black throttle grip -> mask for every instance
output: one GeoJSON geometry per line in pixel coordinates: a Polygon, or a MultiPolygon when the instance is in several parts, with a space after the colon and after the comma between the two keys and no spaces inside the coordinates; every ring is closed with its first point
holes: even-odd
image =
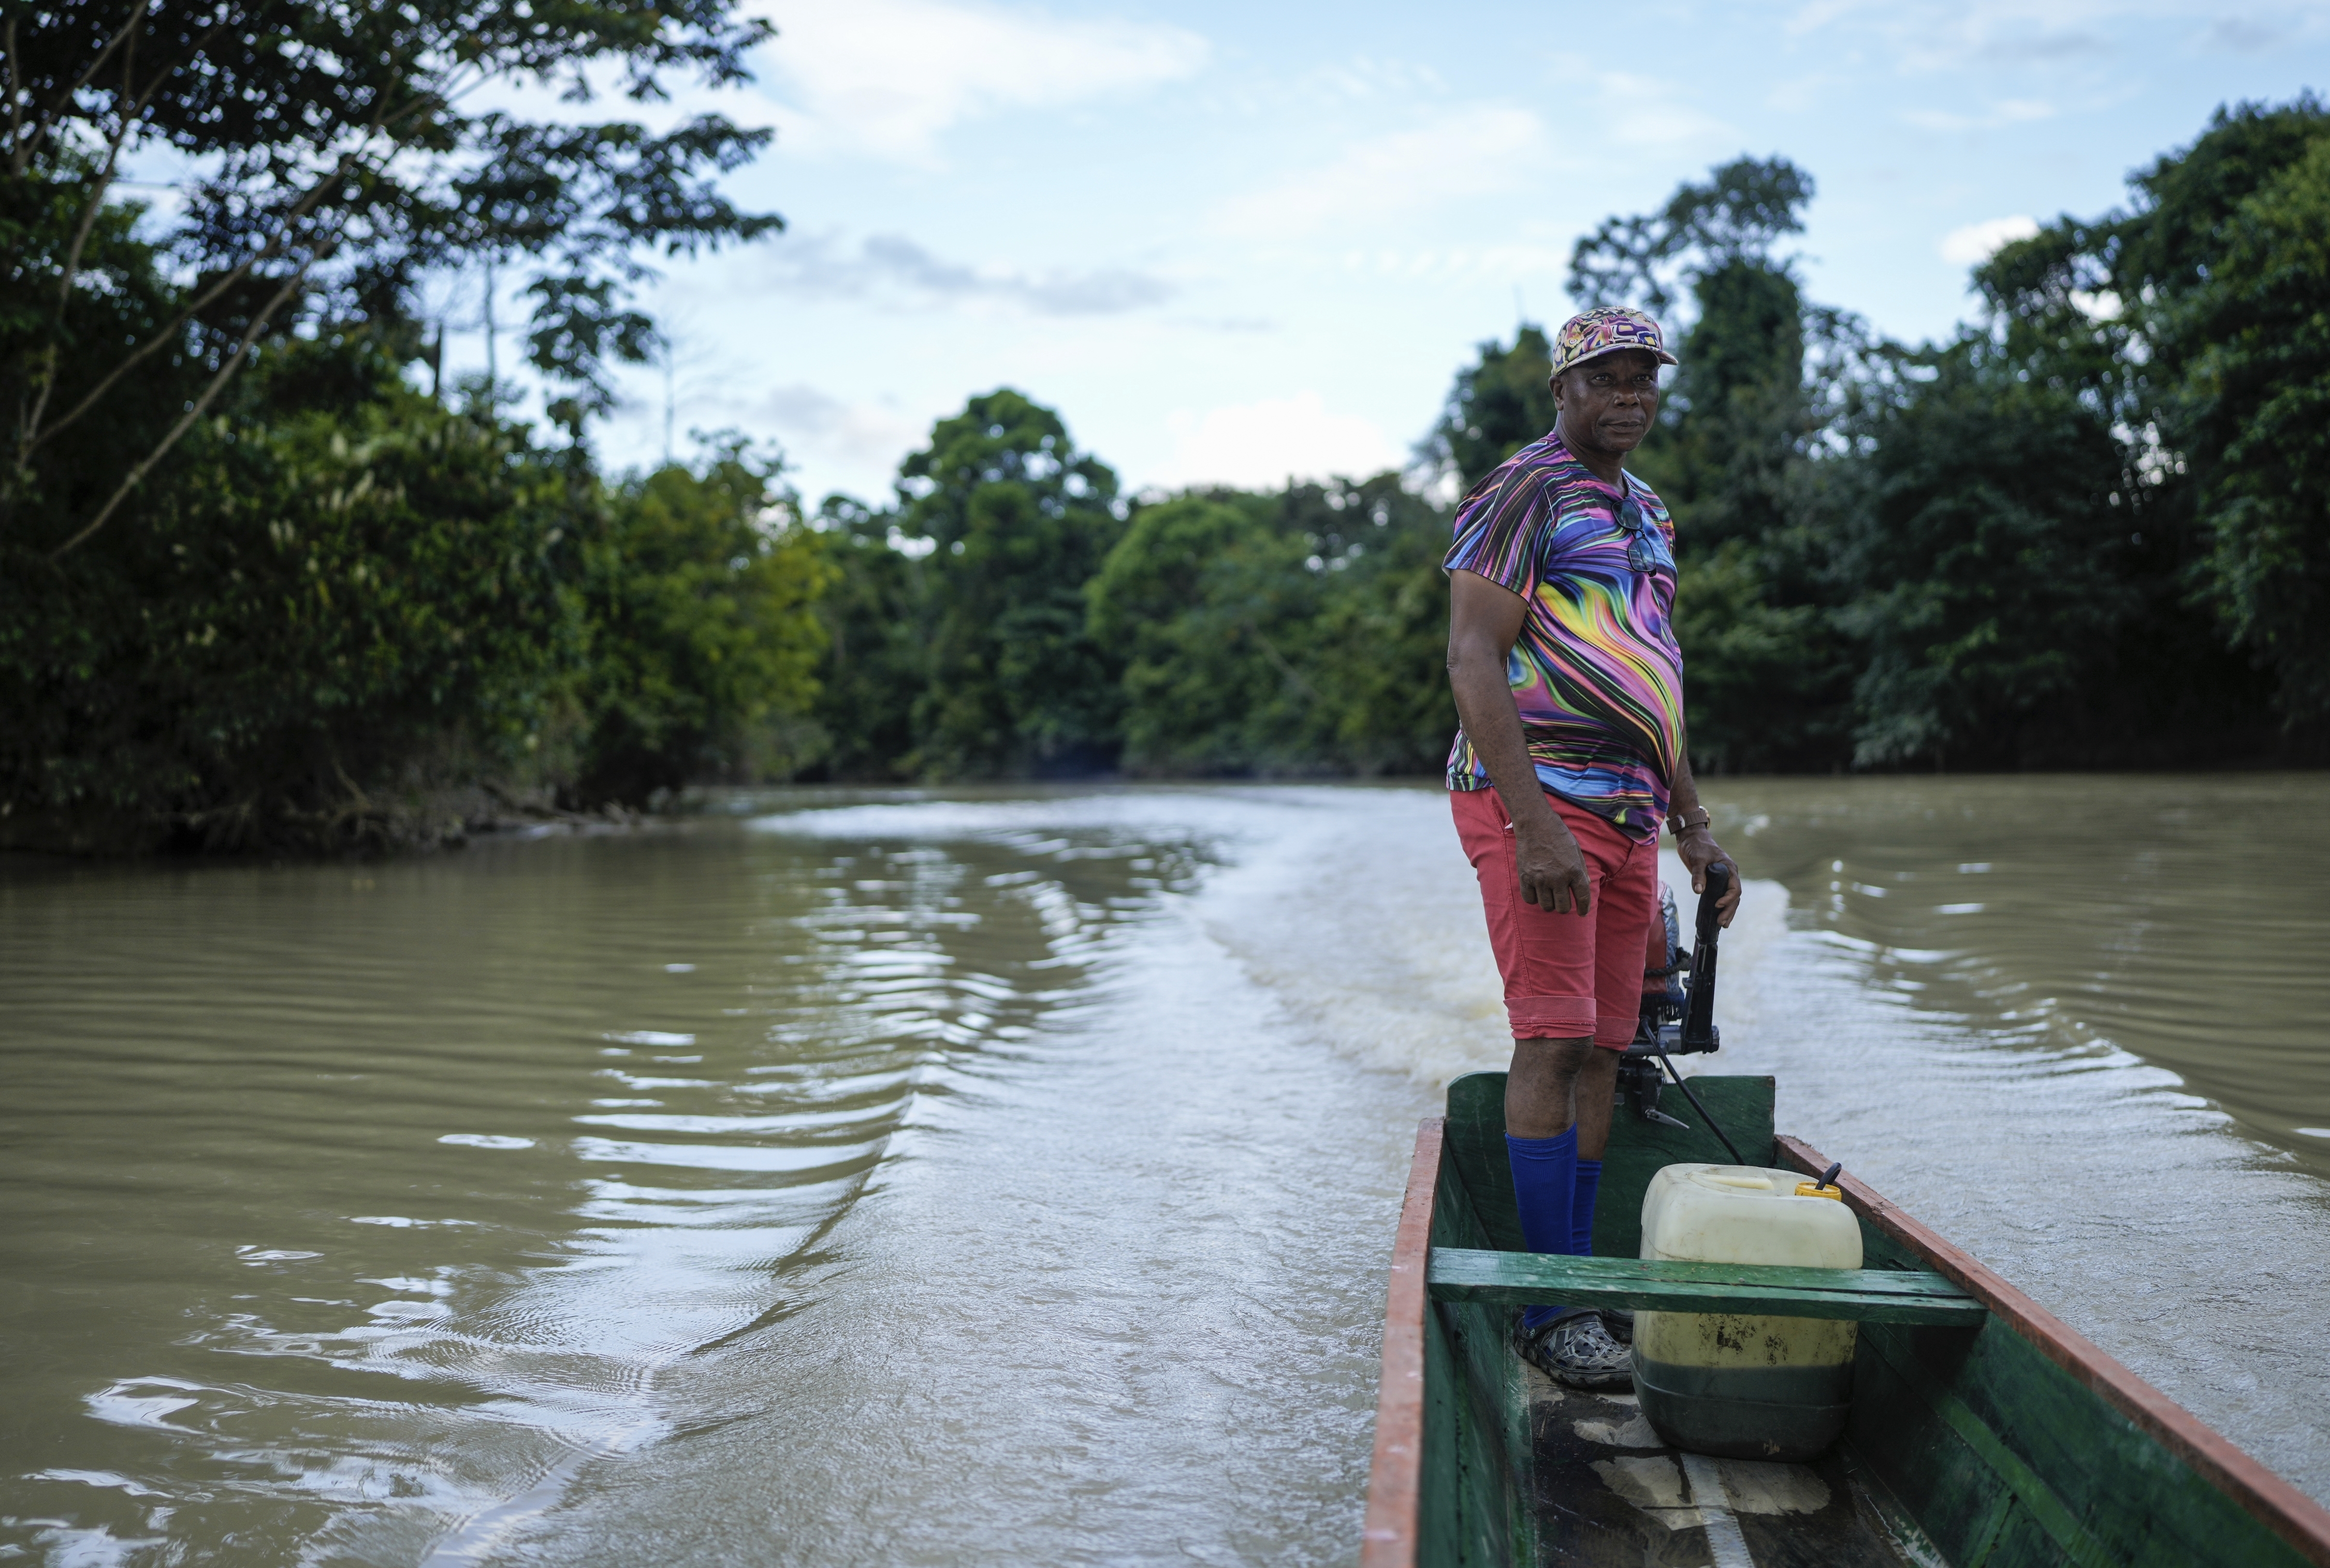
{"type": "Polygon", "coordinates": [[[1714,1049],[1713,1004],[1716,986],[1719,940],[1720,931],[1719,905],[1731,885],[1732,869],[1719,861],[1705,869],[1703,892],[1696,911],[1695,939],[1688,999],[1679,1046],[1686,1052],[1714,1049]]]}

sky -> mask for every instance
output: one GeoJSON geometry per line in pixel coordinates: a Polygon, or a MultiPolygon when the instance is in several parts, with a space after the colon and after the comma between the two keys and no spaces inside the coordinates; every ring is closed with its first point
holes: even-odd
{"type": "MultiPolygon", "coordinates": [[[[662,115],[713,109],[777,131],[774,146],[725,184],[740,205],[784,215],[783,235],[667,270],[642,298],[670,338],[669,364],[624,373],[622,404],[593,438],[617,468],[692,452],[688,431],[735,430],[781,448],[801,493],[888,499],[898,462],[971,396],[1008,385],[1060,411],[1078,445],[1113,465],[1131,489],[1368,474],[1407,463],[1480,342],[1570,314],[1563,286],[1572,244],[1610,215],[1655,210],[1680,184],[1741,154],[1786,156],[1815,179],[1799,262],[1810,295],[1908,340],[1944,335],[1975,314],[1967,269],[2000,241],[2058,213],[2098,214],[2124,202],[2128,174],[2196,137],[2219,105],[2330,87],[2330,0],[1792,0],[1788,3],[1412,5],[977,0],[745,0],[779,29],[743,90],[680,92],[662,115]]],[[[484,360],[475,294],[450,345],[451,369],[484,360]]],[[[519,352],[515,304],[501,309],[503,366],[519,352]]]]}

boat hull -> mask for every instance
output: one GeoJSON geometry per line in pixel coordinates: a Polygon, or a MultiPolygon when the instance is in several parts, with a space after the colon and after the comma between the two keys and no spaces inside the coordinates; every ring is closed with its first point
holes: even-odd
{"type": "MultiPolygon", "coordinates": [[[[1862,1229],[1868,1269],[1937,1272],[1987,1309],[1964,1326],[1861,1320],[1842,1433],[1804,1462],[1677,1450],[1633,1394],[1582,1394],[1557,1388],[1512,1354],[1513,1307],[1455,1291],[1435,1299],[1428,1276],[1432,1249],[1522,1250],[1502,1142],[1503,1074],[1472,1074],[1450,1085],[1448,1112],[1421,1128],[1391,1270],[1375,1457],[1361,1547],[1364,1568],[1511,1563],[1945,1563],[1965,1568],[2330,1564],[2330,1515],[1983,1267],[1848,1176],[1842,1185],[1862,1229]]],[[[1621,1115],[1606,1155],[1594,1231],[1597,1256],[1636,1256],[1641,1198],[1652,1173],[1668,1162],[1727,1160],[1707,1130],[1660,1127],[1621,1115]]],[[[1692,1084],[1749,1161],[1816,1173],[1828,1162],[1814,1149],[1773,1133],[1771,1079],[1700,1075],[1692,1084]]]]}

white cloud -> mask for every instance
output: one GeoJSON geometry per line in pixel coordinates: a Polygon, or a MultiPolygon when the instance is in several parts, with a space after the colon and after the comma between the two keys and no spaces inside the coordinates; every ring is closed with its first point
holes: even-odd
{"type": "MultiPolygon", "coordinates": [[[[810,457],[822,469],[838,474],[842,485],[879,499],[886,489],[887,478],[904,455],[923,443],[930,421],[909,417],[895,406],[848,403],[812,386],[797,383],[768,389],[747,411],[772,430],[789,455],[810,457]]],[[[807,496],[812,507],[820,497],[807,496]]]]}
{"type": "Polygon", "coordinates": [[[1125,268],[1058,269],[1035,272],[970,265],[939,256],[903,235],[883,234],[867,237],[852,249],[830,235],[788,238],[772,249],[772,270],[783,288],[798,293],[831,298],[873,298],[924,307],[950,305],[996,306],[1054,316],[1114,315],[1160,303],[1179,293],[1176,284],[1156,274],[1125,268]]]}
{"type": "Polygon", "coordinates": [[[1502,192],[1542,170],[1551,156],[1551,143],[1538,115],[1520,109],[1484,107],[1453,112],[1428,125],[1359,141],[1333,163],[1222,203],[1212,214],[1216,230],[1237,235],[1278,237],[1306,233],[1354,219],[1377,228],[1388,214],[1435,205],[1449,199],[1502,192]]]}
{"type": "Polygon", "coordinates": [[[1984,112],[1971,115],[1942,110],[1909,110],[1902,115],[1905,121],[1924,129],[1948,132],[2000,128],[2053,118],[2058,111],[2052,104],[2034,99],[2012,99],[1995,103],[1984,112]]]}
{"type": "Polygon", "coordinates": [[[2319,33],[2323,14],[2318,0],[2249,0],[2235,15],[2226,0],[1807,0],[1786,23],[1784,30],[1793,38],[1828,32],[1832,47],[1852,48],[1833,35],[1859,33],[1875,47],[1874,59],[1907,74],[1944,72],[1971,68],[1991,72],[2000,67],[2037,67],[2059,72],[2100,66],[2124,55],[2132,27],[2171,18],[2202,25],[2202,47],[2254,52],[2285,45],[2298,35],[2319,33]]]}
{"type": "Polygon", "coordinates": [[[1765,96],[1765,106],[1783,114],[1798,114],[1813,109],[1833,99],[1836,93],[1835,76],[1826,71],[1777,79],[1765,96]]]}
{"type": "Polygon", "coordinates": [[[1520,243],[1474,248],[1461,246],[1415,250],[1350,249],[1341,253],[1340,266],[1346,274],[1447,281],[1511,283],[1548,277],[1560,279],[1570,262],[1570,249],[1520,243]]]}
{"type": "Polygon", "coordinates": [[[1798,37],[1823,32],[1852,31],[1871,33],[1890,55],[1893,68],[1911,73],[1951,70],[1973,64],[2073,58],[2106,48],[2092,26],[2120,13],[2157,9],[2164,0],[1896,0],[1880,7],[1849,0],[1811,0],[1787,24],[1788,33],[1798,37]]]}
{"type": "Polygon", "coordinates": [[[1310,85],[1323,91],[1331,99],[1351,101],[1412,99],[1423,95],[1445,95],[1448,86],[1444,78],[1429,65],[1404,59],[1359,56],[1346,61],[1322,66],[1311,74],[1310,85]]]}
{"type": "Polygon", "coordinates": [[[1175,451],[1160,482],[1171,486],[1220,484],[1255,488],[1275,487],[1291,478],[1363,477],[1402,466],[1407,454],[1376,425],[1363,417],[1331,412],[1318,392],[1303,391],[1289,398],[1215,408],[1200,414],[1181,409],[1168,415],[1167,427],[1175,439],[1175,451]]]}
{"type": "Polygon", "coordinates": [[[1785,24],[1785,32],[1791,36],[1797,36],[1814,32],[1864,8],[1860,0],[1814,0],[1798,10],[1785,24]]]}
{"type": "Polygon", "coordinates": [[[1650,77],[1607,70],[1599,62],[1571,59],[1565,61],[1565,75],[1588,77],[1594,81],[1597,99],[1604,110],[1604,146],[1624,156],[1643,148],[1736,146],[1740,133],[1721,118],[1693,107],[1694,93],[1676,83],[1650,77]]]}
{"type": "Polygon", "coordinates": [[[1133,21],[1065,19],[1029,8],[932,0],[755,0],[747,8],[776,23],[781,36],[761,57],[777,95],[802,118],[786,128],[788,146],[803,151],[848,151],[912,163],[934,163],[941,135],[961,121],[1003,109],[1053,108],[1124,93],[1193,75],[1211,52],[1206,39],[1181,28],[1133,21]]]}
{"type": "Polygon", "coordinates": [[[1943,237],[1937,247],[1941,258],[1955,265],[1970,267],[1984,261],[2008,242],[2032,237],[2039,231],[2038,222],[2029,215],[2012,215],[1987,220],[1956,228],[1943,237]]]}
{"type": "Polygon", "coordinates": [[[2234,16],[2218,19],[2207,31],[2204,41],[2212,48],[2246,52],[2260,52],[2286,42],[2297,29],[2287,23],[2267,22],[2249,17],[2234,16]]]}

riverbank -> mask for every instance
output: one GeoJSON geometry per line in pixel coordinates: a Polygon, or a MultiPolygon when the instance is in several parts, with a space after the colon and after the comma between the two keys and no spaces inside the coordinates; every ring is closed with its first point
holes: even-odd
{"type": "Polygon", "coordinates": [[[254,819],[260,808],[172,816],[126,814],[100,809],[0,811],[0,854],[92,860],[130,860],[200,855],[226,860],[292,856],[306,860],[373,859],[463,848],[474,840],[672,827],[668,816],[610,801],[584,812],[560,807],[552,789],[482,780],[456,785],[369,792],[351,785],[312,809],[293,809],[277,800],[267,821],[254,819]]]}

